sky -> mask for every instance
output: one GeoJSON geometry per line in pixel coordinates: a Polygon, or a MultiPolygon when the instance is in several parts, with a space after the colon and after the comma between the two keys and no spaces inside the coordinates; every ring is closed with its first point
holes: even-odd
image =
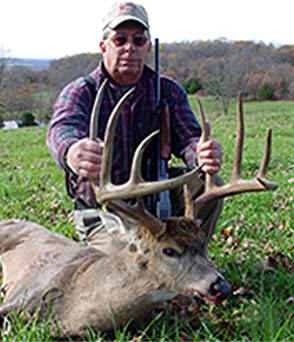
{"type": "MultiPolygon", "coordinates": [[[[149,14],[152,37],[166,43],[199,40],[213,40],[221,38],[225,38],[230,41],[241,40],[261,41],[267,44],[273,43],[278,46],[289,44],[294,45],[294,0],[194,0],[133,0],[144,6],[149,14]]],[[[94,53],[99,52],[99,42],[101,38],[102,20],[114,1],[103,0],[1,0],[0,7],[0,50],[10,57],[17,58],[33,58],[56,59],[81,53],[94,53]]]]}

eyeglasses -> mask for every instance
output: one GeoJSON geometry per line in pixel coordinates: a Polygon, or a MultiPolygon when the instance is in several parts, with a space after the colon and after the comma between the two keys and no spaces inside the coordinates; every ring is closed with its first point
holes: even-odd
{"type": "Polygon", "coordinates": [[[110,39],[114,44],[117,47],[121,47],[125,45],[129,39],[130,37],[131,39],[133,44],[137,47],[143,47],[147,42],[147,38],[146,36],[142,34],[138,34],[133,36],[128,36],[123,34],[119,34],[110,39]]]}

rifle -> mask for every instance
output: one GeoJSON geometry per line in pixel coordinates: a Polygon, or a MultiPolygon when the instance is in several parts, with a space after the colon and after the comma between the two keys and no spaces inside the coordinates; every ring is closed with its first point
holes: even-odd
{"type": "MultiPolygon", "coordinates": [[[[168,161],[171,156],[171,143],[170,116],[168,104],[163,100],[161,98],[160,71],[159,43],[159,38],[155,38],[155,60],[156,82],[156,100],[158,113],[160,117],[160,135],[158,139],[157,147],[157,160],[156,164],[157,170],[157,180],[164,180],[168,179],[167,166],[168,168],[168,161]]],[[[171,207],[170,194],[168,190],[162,192],[156,196],[156,213],[158,218],[162,219],[171,216],[171,207]]]]}

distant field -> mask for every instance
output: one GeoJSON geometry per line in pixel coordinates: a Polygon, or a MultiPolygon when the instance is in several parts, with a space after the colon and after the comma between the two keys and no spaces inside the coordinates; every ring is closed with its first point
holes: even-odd
{"type": "Polygon", "coordinates": [[[49,66],[53,59],[42,59],[24,58],[10,58],[8,61],[8,67],[21,66],[29,67],[34,70],[48,69],[49,66]]]}
{"type": "MultiPolygon", "coordinates": [[[[183,308],[171,303],[150,315],[148,321],[134,328],[123,328],[115,332],[114,338],[93,333],[84,341],[105,341],[111,339],[118,341],[200,341],[294,341],[294,279],[293,275],[294,225],[294,102],[244,103],[246,133],[243,157],[243,172],[245,178],[255,177],[262,156],[267,127],[273,128],[273,149],[268,178],[281,184],[276,192],[244,194],[227,200],[214,237],[209,247],[209,253],[233,288],[233,296],[222,305],[202,304],[196,309],[183,308]]],[[[71,236],[74,232],[71,222],[72,204],[64,189],[63,174],[55,165],[45,146],[46,127],[33,127],[14,130],[0,130],[0,219],[17,218],[35,221],[55,231],[71,236]]],[[[224,164],[221,174],[225,180],[229,180],[232,163],[236,123],[234,105],[230,110],[230,115],[225,117],[221,113],[212,99],[206,98],[203,102],[203,106],[212,127],[212,136],[222,142],[224,150],[224,164]]],[[[46,325],[33,321],[26,324],[21,316],[14,315],[11,319],[14,324],[5,326],[0,333],[2,341],[52,341],[46,325]]],[[[191,96],[190,101],[196,113],[195,98],[191,96]]]]}

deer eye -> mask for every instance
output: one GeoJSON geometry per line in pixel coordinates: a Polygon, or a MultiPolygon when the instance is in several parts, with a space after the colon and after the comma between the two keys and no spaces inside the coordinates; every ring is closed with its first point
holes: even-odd
{"type": "Polygon", "coordinates": [[[164,248],[163,251],[164,254],[169,257],[180,257],[181,255],[178,251],[172,248],[164,248]]]}

